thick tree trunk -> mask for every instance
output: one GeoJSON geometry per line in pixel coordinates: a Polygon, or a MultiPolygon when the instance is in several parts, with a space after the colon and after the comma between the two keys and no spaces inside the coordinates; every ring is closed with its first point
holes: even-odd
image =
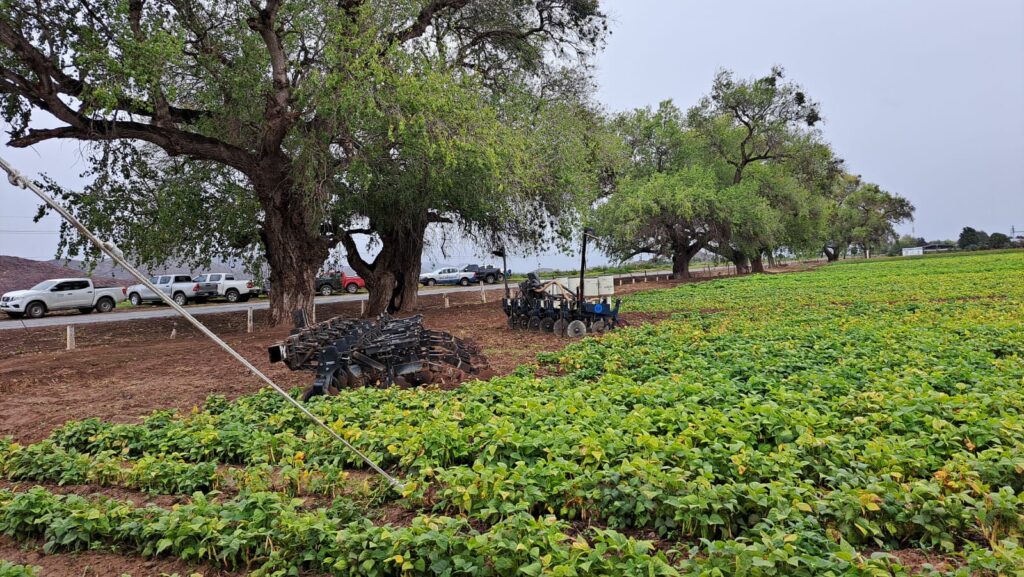
{"type": "Polygon", "coordinates": [[[397,229],[382,233],[378,232],[381,248],[380,252],[371,264],[358,257],[354,244],[346,241],[346,249],[349,254],[349,263],[365,280],[369,294],[368,298],[367,315],[373,316],[386,312],[391,313],[416,308],[418,300],[419,279],[425,232],[428,223],[425,218],[418,222],[403,222],[397,229]]]}
{"type": "Polygon", "coordinates": [[[767,254],[767,260],[770,268],[775,268],[777,265],[774,253],[772,251],[768,251],[767,254]]]}
{"type": "Polygon", "coordinates": [[[687,254],[684,252],[677,252],[672,255],[673,271],[673,277],[676,279],[686,279],[691,278],[689,267],[692,256],[687,254]]]}
{"type": "Polygon", "coordinates": [[[759,252],[751,261],[750,271],[754,273],[761,273],[765,272],[762,253],[759,252]]]}
{"type": "Polygon", "coordinates": [[[291,321],[291,313],[296,310],[304,310],[308,319],[313,320],[314,277],[328,256],[328,244],[320,234],[319,228],[313,224],[308,210],[303,210],[301,202],[289,202],[288,185],[282,185],[283,190],[262,189],[260,197],[263,202],[265,215],[261,233],[270,270],[270,323],[274,325],[291,321]]]}
{"type": "Polygon", "coordinates": [[[750,264],[747,258],[744,254],[738,252],[734,252],[730,259],[736,267],[738,274],[747,274],[751,272],[750,264]]]}
{"type": "Polygon", "coordinates": [[[673,277],[677,279],[686,279],[691,278],[690,267],[690,263],[696,255],[706,244],[706,239],[686,237],[675,242],[672,258],[673,268],[673,277]]]}

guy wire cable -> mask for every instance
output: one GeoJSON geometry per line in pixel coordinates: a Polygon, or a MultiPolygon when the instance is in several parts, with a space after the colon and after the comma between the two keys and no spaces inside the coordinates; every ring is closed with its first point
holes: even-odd
{"type": "Polygon", "coordinates": [[[9,182],[14,186],[30,190],[87,238],[101,251],[109,256],[145,286],[152,291],[200,331],[216,343],[251,372],[304,414],[308,418],[357,455],[375,471],[386,479],[399,492],[404,491],[404,485],[397,479],[386,472],[376,463],[337,433],[279,386],[176,302],[154,285],[134,267],[125,260],[122,251],[109,241],[103,242],[87,228],[73,215],[37,186],[18,172],[15,168],[0,156],[0,168],[7,172],[9,182]]]}

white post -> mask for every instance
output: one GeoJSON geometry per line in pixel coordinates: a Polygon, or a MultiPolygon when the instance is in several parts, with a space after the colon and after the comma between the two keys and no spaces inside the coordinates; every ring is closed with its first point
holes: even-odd
{"type": "Polygon", "coordinates": [[[360,317],[364,316],[365,312],[366,300],[360,300],[360,317]]]}
{"type": "Polygon", "coordinates": [[[487,302],[486,298],[485,287],[484,283],[480,283],[480,287],[481,302],[485,303],[487,302]]]}
{"type": "Polygon", "coordinates": [[[247,309],[247,333],[253,333],[254,329],[253,308],[251,307],[247,309]]]}
{"type": "Polygon", "coordinates": [[[76,348],[75,333],[75,325],[68,325],[66,328],[66,350],[73,350],[76,348]]]}
{"type": "Polygon", "coordinates": [[[170,334],[170,339],[175,339],[176,337],[176,323],[172,323],[172,330],[170,334]]]}
{"type": "Polygon", "coordinates": [[[444,307],[445,309],[450,308],[449,296],[447,292],[443,293],[444,307]]]}
{"type": "Polygon", "coordinates": [[[316,303],[314,302],[312,306],[312,317],[311,324],[316,324],[316,303]]]}

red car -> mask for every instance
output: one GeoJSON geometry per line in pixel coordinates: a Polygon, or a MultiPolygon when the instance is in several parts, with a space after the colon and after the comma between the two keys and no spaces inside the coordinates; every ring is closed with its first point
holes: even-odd
{"type": "Polygon", "coordinates": [[[343,272],[331,272],[323,276],[317,278],[315,286],[318,293],[324,296],[329,296],[336,292],[344,291],[352,294],[357,292],[361,289],[365,289],[365,280],[358,276],[350,275],[343,272]]]}

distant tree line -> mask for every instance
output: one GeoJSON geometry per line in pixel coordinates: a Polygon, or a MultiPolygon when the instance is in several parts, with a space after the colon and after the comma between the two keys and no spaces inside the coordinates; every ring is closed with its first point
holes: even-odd
{"type": "Polygon", "coordinates": [[[710,93],[685,113],[671,101],[611,116],[607,126],[620,150],[615,164],[605,168],[610,177],[591,217],[601,237],[601,247],[613,258],[625,260],[644,253],[671,259],[676,276],[688,277],[690,261],[703,249],[732,262],[740,272],[760,272],[780,254],[823,254],[830,262],[848,254],[877,251],[896,239],[895,225],[912,218],[914,207],[908,200],[850,173],[817,128],[822,120],[819,105],[798,85],[786,79],[783,69],[776,67],[766,76],[747,80],[723,70],[716,75],[710,93]]]}
{"type": "Polygon", "coordinates": [[[1017,241],[1016,242],[1007,235],[999,232],[989,234],[984,231],[975,229],[971,227],[964,227],[961,232],[956,244],[960,248],[966,250],[1001,249],[1019,247],[1024,246],[1024,243],[1017,241]]]}

